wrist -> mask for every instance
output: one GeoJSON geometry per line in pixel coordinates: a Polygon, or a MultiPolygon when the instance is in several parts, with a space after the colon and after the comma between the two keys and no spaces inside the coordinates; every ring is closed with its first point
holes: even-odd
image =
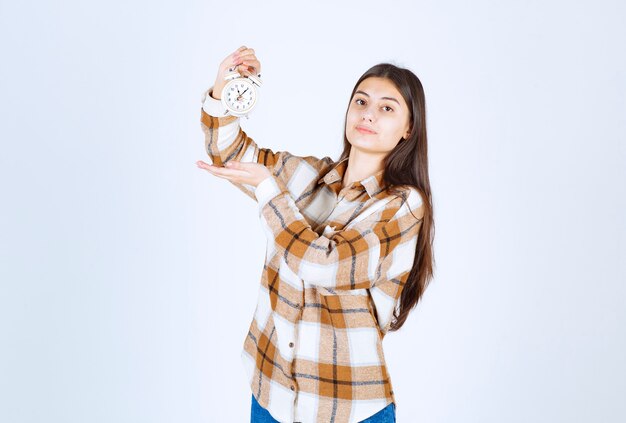
{"type": "Polygon", "coordinates": [[[209,94],[211,97],[217,100],[220,100],[221,98],[221,93],[223,89],[223,85],[216,83],[215,83],[213,87],[213,88],[209,94]]]}

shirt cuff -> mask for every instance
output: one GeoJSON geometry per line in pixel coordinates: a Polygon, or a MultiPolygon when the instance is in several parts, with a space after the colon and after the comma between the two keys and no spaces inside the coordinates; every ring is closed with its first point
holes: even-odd
{"type": "Polygon", "coordinates": [[[259,183],[256,187],[254,193],[257,199],[258,203],[258,208],[260,212],[266,204],[273,198],[280,194],[282,191],[275,178],[273,174],[259,183]]]}
{"type": "Polygon", "coordinates": [[[204,92],[202,99],[202,107],[205,112],[209,115],[215,117],[221,117],[228,116],[227,111],[220,100],[214,98],[210,95],[212,92],[214,87],[212,85],[209,89],[204,92]]]}

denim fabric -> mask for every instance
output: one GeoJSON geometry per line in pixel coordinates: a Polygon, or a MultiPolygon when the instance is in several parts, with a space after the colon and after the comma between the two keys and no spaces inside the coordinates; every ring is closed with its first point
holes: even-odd
{"type": "MultiPolygon", "coordinates": [[[[358,423],[396,423],[395,405],[393,402],[375,414],[358,423]]],[[[261,406],[252,394],[251,419],[251,423],[281,423],[274,419],[266,409],[261,406]]]]}
{"type": "Polygon", "coordinates": [[[253,394],[252,396],[251,419],[251,423],[280,423],[278,420],[274,419],[268,411],[259,404],[253,394]]]}
{"type": "Polygon", "coordinates": [[[395,404],[392,402],[384,408],[375,414],[358,423],[396,423],[395,404]]]}

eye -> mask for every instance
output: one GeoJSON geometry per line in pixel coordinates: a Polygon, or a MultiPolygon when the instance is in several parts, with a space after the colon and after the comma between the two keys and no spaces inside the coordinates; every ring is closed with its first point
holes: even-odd
{"type": "MultiPolygon", "coordinates": [[[[356,100],[355,98],[355,103],[359,105],[361,105],[365,104],[365,101],[363,99],[359,98],[357,98],[356,100]],[[358,103],[361,102],[363,103],[358,103]]],[[[382,107],[387,109],[389,110],[384,110],[389,112],[395,110],[389,106],[384,106],[382,107]]]]}

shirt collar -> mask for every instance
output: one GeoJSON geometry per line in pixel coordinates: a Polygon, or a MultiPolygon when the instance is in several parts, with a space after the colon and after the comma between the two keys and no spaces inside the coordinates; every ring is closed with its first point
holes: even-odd
{"type": "MultiPolygon", "coordinates": [[[[384,168],[375,173],[359,181],[355,182],[355,187],[363,186],[370,197],[372,198],[381,191],[381,187],[383,184],[383,180],[384,168]]],[[[325,182],[328,186],[338,181],[342,181],[348,162],[347,163],[349,157],[345,157],[345,158],[333,164],[328,172],[318,180],[318,184],[325,182]]]]}

